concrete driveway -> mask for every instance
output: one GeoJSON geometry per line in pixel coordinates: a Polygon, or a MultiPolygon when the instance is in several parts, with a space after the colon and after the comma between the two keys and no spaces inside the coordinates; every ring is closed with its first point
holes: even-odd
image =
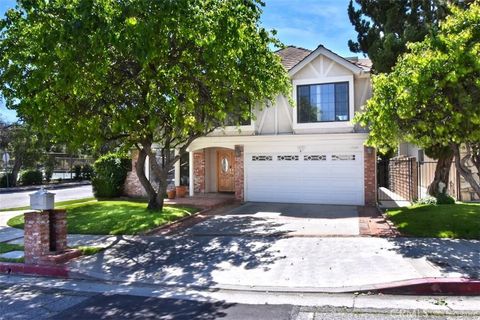
{"type": "Polygon", "coordinates": [[[359,235],[359,218],[357,207],[352,206],[302,204],[270,203],[261,203],[249,202],[224,214],[215,216],[192,227],[186,231],[188,235],[217,236],[355,236],[359,235]]]}

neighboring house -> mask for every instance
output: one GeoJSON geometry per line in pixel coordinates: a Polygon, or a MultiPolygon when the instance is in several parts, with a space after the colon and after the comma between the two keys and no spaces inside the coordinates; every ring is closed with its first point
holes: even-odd
{"type": "MultiPolygon", "coordinates": [[[[193,141],[189,147],[189,195],[217,192],[233,192],[237,200],[246,201],[336,204],[361,205],[374,205],[376,201],[376,150],[363,146],[368,134],[361,128],[351,123],[355,113],[359,111],[371,94],[370,63],[367,59],[345,59],[322,46],[312,51],[306,49],[289,46],[277,52],[291,78],[293,87],[292,97],[294,106],[290,106],[287,97],[279,96],[273,105],[254,111],[254,119],[249,124],[238,127],[227,127],[193,141]]],[[[177,185],[181,179],[178,164],[176,179],[177,185]]],[[[133,177],[128,177],[131,185],[133,177]]]]}

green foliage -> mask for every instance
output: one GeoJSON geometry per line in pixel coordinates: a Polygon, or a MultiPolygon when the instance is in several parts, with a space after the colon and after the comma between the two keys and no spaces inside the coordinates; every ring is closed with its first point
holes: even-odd
{"type": "Polygon", "coordinates": [[[27,169],[29,170],[22,171],[20,175],[20,181],[23,186],[38,185],[42,184],[43,179],[42,172],[36,169],[27,169]]]}
{"type": "Polygon", "coordinates": [[[88,164],[85,164],[82,168],[82,178],[86,180],[91,180],[91,179],[93,175],[94,170],[92,166],[88,164]]]}
{"type": "Polygon", "coordinates": [[[81,180],[82,178],[82,166],[77,164],[73,168],[74,176],[74,180],[81,180]]]}
{"type": "Polygon", "coordinates": [[[82,145],[87,141],[98,147],[116,142],[128,150],[134,146],[151,155],[151,145],[156,142],[165,152],[177,147],[180,151],[178,157],[166,157],[163,163],[156,165],[156,158],[151,156],[152,172],[161,183],[156,191],[147,180],[147,192],[152,199],[166,190],[166,174],[194,139],[205,135],[224,124],[228,117],[240,122],[251,117],[253,107],[262,108],[268,100],[273,101],[279,93],[290,95],[291,83],[279,57],[272,49],[281,45],[272,33],[261,27],[260,20],[263,3],[258,0],[187,0],[165,1],[137,0],[132,1],[44,0],[42,1],[19,1],[16,9],[11,9],[0,23],[0,87],[8,107],[17,111],[20,116],[38,130],[75,145],[82,145]]]}
{"type": "Polygon", "coordinates": [[[14,178],[12,173],[5,173],[7,174],[2,174],[0,177],[0,188],[12,187],[13,185],[12,183],[14,178]]]}
{"type": "Polygon", "coordinates": [[[455,204],[455,199],[449,195],[445,193],[441,193],[437,196],[436,201],[437,199],[437,204],[442,205],[451,204],[455,204]]]}
{"type": "MultiPolygon", "coordinates": [[[[349,40],[348,44],[351,51],[354,52],[367,54],[372,61],[374,70],[381,73],[390,72],[401,54],[408,51],[407,43],[422,41],[428,35],[436,32],[439,24],[448,14],[447,2],[443,0],[419,0],[415,1],[407,0],[384,1],[374,0],[355,0],[355,3],[351,0],[348,9],[348,16],[358,35],[356,41],[349,40]]],[[[463,1],[449,1],[461,5],[465,5],[463,1]]]]}
{"type": "MultiPolygon", "coordinates": [[[[132,235],[147,231],[164,224],[186,216],[199,210],[195,208],[185,207],[166,207],[160,212],[153,214],[147,210],[147,203],[128,201],[99,201],[93,202],[66,206],[67,212],[67,221],[69,232],[76,234],[105,234],[118,235],[125,234],[132,235]]],[[[23,214],[10,219],[7,223],[10,227],[20,228],[24,228],[24,221],[23,214]]]]}
{"type": "Polygon", "coordinates": [[[480,109],[477,104],[480,99],[480,59],[478,59],[480,48],[480,3],[471,4],[467,11],[452,7],[452,15],[445,20],[436,36],[429,36],[423,41],[409,46],[411,52],[403,55],[389,75],[381,74],[373,77],[373,96],[367,103],[366,112],[357,115],[355,121],[370,129],[368,144],[377,147],[381,150],[387,150],[393,147],[401,140],[414,143],[426,149],[440,146],[459,145],[463,143],[480,141],[480,109]]]}
{"type": "Polygon", "coordinates": [[[99,158],[94,164],[94,175],[92,182],[93,191],[96,198],[111,198],[120,196],[122,193],[123,185],[127,175],[131,161],[128,156],[121,154],[110,153],[99,158]]]}

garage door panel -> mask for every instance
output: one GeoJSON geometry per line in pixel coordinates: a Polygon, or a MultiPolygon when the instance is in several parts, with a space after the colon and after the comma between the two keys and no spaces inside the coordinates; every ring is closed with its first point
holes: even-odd
{"type": "Polygon", "coordinates": [[[246,200],[251,201],[278,202],[307,203],[344,204],[363,205],[363,161],[361,153],[343,152],[332,153],[324,152],[317,152],[315,157],[307,157],[302,154],[284,153],[264,153],[262,158],[254,154],[246,154],[246,200]],[[258,161],[258,159],[272,159],[268,161],[258,161]]]}

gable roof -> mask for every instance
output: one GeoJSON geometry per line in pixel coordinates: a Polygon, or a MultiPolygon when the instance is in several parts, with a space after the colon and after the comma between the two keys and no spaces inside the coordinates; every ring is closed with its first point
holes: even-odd
{"type": "Polygon", "coordinates": [[[282,63],[286,70],[292,75],[301,69],[306,64],[315,59],[318,55],[322,54],[342,65],[356,74],[366,72],[370,72],[371,67],[371,63],[370,59],[344,58],[321,45],[320,44],[314,51],[303,48],[292,46],[288,46],[275,52],[282,58],[282,63]]]}

